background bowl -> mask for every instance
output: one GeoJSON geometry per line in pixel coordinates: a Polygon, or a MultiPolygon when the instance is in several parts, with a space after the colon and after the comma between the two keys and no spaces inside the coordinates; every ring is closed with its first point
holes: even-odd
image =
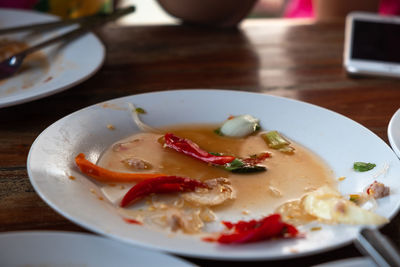
{"type": "Polygon", "coordinates": [[[222,27],[232,27],[238,24],[250,11],[256,1],[257,0],[157,0],[163,9],[171,15],[189,23],[199,24],[222,27]]]}

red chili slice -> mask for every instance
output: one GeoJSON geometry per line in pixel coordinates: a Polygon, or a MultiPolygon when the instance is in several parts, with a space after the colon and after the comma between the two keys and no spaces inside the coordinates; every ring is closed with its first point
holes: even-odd
{"type": "MultiPolygon", "coordinates": [[[[240,221],[236,223],[226,222],[222,222],[228,229],[232,229],[234,233],[224,234],[220,234],[220,236],[213,241],[223,244],[236,244],[256,242],[273,238],[279,238],[296,237],[298,234],[298,230],[292,225],[286,223],[281,220],[281,216],[278,214],[273,214],[271,215],[259,220],[244,221],[240,221]]],[[[210,242],[212,240],[209,238],[205,238],[204,241],[210,242]]]]}
{"type": "Polygon", "coordinates": [[[123,207],[133,203],[138,200],[153,193],[168,193],[179,192],[194,191],[196,187],[207,187],[207,185],[200,181],[188,178],[175,176],[164,176],[142,181],[133,186],[125,195],[121,201],[120,206],[123,207]]]}
{"type": "Polygon", "coordinates": [[[250,165],[255,165],[261,163],[268,158],[272,157],[271,156],[271,154],[267,152],[266,152],[256,155],[253,157],[242,159],[243,162],[250,165]]]}
{"type": "Polygon", "coordinates": [[[131,224],[137,224],[142,225],[142,223],[141,222],[134,219],[127,218],[123,218],[124,221],[131,224]]]}
{"type": "Polygon", "coordinates": [[[171,133],[167,133],[164,137],[165,137],[166,146],[175,150],[178,152],[183,153],[192,157],[200,160],[204,162],[219,165],[224,165],[233,161],[235,158],[234,156],[230,156],[224,155],[219,156],[213,155],[202,149],[196,144],[192,141],[188,139],[181,138],[171,133]]]}

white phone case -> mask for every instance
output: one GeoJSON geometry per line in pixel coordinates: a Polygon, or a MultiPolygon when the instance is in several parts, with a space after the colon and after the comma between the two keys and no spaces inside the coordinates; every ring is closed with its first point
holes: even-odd
{"type": "MultiPolygon", "coordinates": [[[[384,16],[373,13],[359,12],[352,12],[347,16],[346,21],[345,37],[344,56],[343,64],[347,72],[354,75],[376,75],[400,78],[400,60],[393,62],[393,59],[388,60],[384,59],[378,60],[371,57],[358,58],[354,57],[353,49],[358,49],[354,48],[355,36],[354,32],[355,22],[366,22],[376,24],[377,27],[385,27],[385,25],[399,25],[399,27],[393,27],[399,31],[391,32],[390,38],[395,38],[399,45],[396,53],[400,53],[400,17],[394,16],[384,16]]],[[[374,47],[376,55],[383,52],[378,47],[374,47]]],[[[387,38],[382,38],[382,42],[385,42],[387,38]]],[[[367,33],[373,35],[372,31],[367,33]]],[[[370,36],[373,38],[377,36],[370,36]]]]}

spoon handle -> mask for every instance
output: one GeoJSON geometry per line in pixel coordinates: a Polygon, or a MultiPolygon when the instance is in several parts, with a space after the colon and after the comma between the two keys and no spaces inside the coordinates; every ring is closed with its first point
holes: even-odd
{"type": "Polygon", "coordinates": [[[117,19],[120,17],[130,13],[135,10],[135,6],[131,6],[126,8],[116,10],[116,11],[109,15],[104,15],[95,19],[93,16],[93,20],[88,20],[76,29],[60,35],[54,38],[45,41],[30,47],[25,50],[20,52],[13,56],[21,55],[25,56],[52,44],[58,42],[62,40],[69,40],[77,37],[87,32],[93,28],[100,26],[106,23],[117,19]]]}
{"type": "MultiPolygon", "coordinates": [[[[17,26],[8,28],[0,29],[0,35],[8,34],[25,31],[38,30],[42,31],[70,25],[80,23],[78,24],[82,24],[96,20],[103,19],[108,16],[110,15],[108,14],[94,14],[96,15],[85,16],[76,18],[60,20],[29,25],[17,26]]],[[[129,12],[135,11],[133,6],[128,8],[132,8],[134,9],[129,12]]],[[[118,12],[120,11],[118,10],[111,14],[118,12]]]]}
{"type": "Polygon", "coordinates": [[[381,267],[400,266],[400,255],[398,251],[394,245],[390,241],[376,229],[364,228],[360,232],[356,240],[355,244],[360,251],[364,254],[370,256],[377,265],[381,267]]]}
{"type": "Polygon", "coordinates": [[[0,29],[0,35],[2,35],[14,33],[18,32],[29,31],[40,30],[40,31],[52,29],[66,26],[78,23],[83,23],[90,20],[95,19],[101,16],[100,14],[96,15],[81,17],[72,19],[60,20],[50,22],[40,23],[32,25],[27,25],[19,26],[8,28],[0,29]]]}

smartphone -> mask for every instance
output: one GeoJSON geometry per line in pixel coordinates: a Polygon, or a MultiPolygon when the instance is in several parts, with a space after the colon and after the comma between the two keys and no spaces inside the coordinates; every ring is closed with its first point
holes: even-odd
{"type": "Polygon", "coordinates": [[[351,75],[376,75],[400,78],[400,17],[396,16],[384,16],[373,13],[357,12],[352,12],[347,16],[346,20],[344,58],[343,64],[347,72],[351,75]]]}

